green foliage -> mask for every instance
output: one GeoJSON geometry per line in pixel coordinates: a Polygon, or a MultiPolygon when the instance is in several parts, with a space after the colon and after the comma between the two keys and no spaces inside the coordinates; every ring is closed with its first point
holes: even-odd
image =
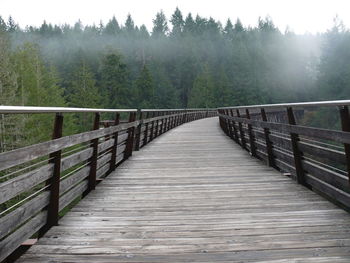
{"type": "MultiPolygon", "coordinates": [[[[56,73],[53,67],[44,65],[37,46],[32,44],[27,43],[15,51],[13,55],[13,59],[17,76],[17,95],[20,105],[37,106],[66,106],[65,100],[63,97],[63,90],[58,86],[59,81],[56,73]]],[[[51,134],[53,121],[52,116],[46,115],[32,115],[28,116],[24,116],[21,121],[24,128],[21,135],[26,144],[31,144],[49,139],[51,134]]]]}
{"type": "Polygon", "coordinates": [[[109,35],[116,35],[120,32],[120,28],[118,23],[114,15],[113,18],[110,20],[109,21],[106,25],[104,29],[104,33],[108,34],[109,35]]]}
{"type": "Polygon", "coordinates": [[[327,32],[325,36],[324,35],[325,40],[319,68],[318,84],[321,90],[321,99],[349,99],[350,95],[350,48],[349,50],[350,43],[350,32],[344,28],[341,22],[336,19],[333,28],[327,32]]]}
{"type": "Polygon", "coordinates": [[[138,99],[137,104],[139,108],[153,108],[155,104],[155,90],[153,80],[149,70],[148,69],[146,65],[144,65],[138,77],[135,82],[135,89],[138,93],[138,99]]]}
{"type": "Polygon", "coordinates": [[[172,36],[177,37],[181,36],[181,35],[183,31],[184,26],[184,22],[182,14],[178,7],[176,9],[170,21],[172,25],[171,37],[172,36]]]}
{"type": "Polygon", "coordinates": [[[169,29],[167,24],[167,20],[163,12],[163,11],[156,13],[156,17],[153,21],[153,25],[152,36],[156,38],[167,36],[166,35],[169,29]]]}
{"type": "MultiPolygon", "coordinates": [[[[85,108],[99,108],[101,104],[101,97],[99,93],[97,88],[95,79],[92,73],[89,68],[84,61],[79,65],[78,65],[73,74],[71,85],[72,90],[68,98],[69,105],[72,107],[85,108]]],[[[78,127],[78,131],[85,131],[91,128],[93,121],[93,114],[75,114],[75,123],[78,127]]]]}
{"type": "Polygon", "coordinates": [[[209,108],[214,107],[215,103],[214,90],[214,85],[212,77],[207,65],[206,64],[202,73],[198,75],[194,82],[192,90],[191,90],[188,103],[190,108],[209,108]]]}
{"type": "Polygon", "coordinates": [[[101,78],[100,93],[104,99],[104,105],[108,108],[121,108],[130,106],[132,103],[132,94],[130,94],[130,81],[129,72],[126,64],[122,61],[122,57],[117,53],[109,53],[105,55],[100,72],[101,78]]]}

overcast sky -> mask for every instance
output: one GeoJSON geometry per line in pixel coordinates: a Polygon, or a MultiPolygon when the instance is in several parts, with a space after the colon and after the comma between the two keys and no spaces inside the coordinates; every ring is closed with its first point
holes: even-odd
{"type": "Polygon", "coordinates": [[[337,15],[342,19],[346,27],[350,27],[350,0],[215,0],[213,1],[199,0],[96,0],[0,0],[0,15],[7,19],[10,14],[23,28],[26,25],[39,25],[45,20],[52,23],[61,24],[67,23],[72,24],[80,18],[84,25],[94,23],[98,24],[101,19],[105,24],[114,14],[119,22],[124,22],[128,13],[132,15],[136,25],[145,24],[151,32],[152,20],[157,12],[162,9],[168,18],[169,18],[177,6],[178,6],[185,16],[189,12],[195,15],[198,14],[205,17],[212,17],[224,23],[229,18],[234,21],[239,17],[244,25],[250,25],[255,26],[259,16],[264,17],[268,15],[272,18],[275,23],[283,32],[288,25],[295,33],[302,33],[309,32],[313,33],[326,31],[333,24],[333,18],[337,15]]]}

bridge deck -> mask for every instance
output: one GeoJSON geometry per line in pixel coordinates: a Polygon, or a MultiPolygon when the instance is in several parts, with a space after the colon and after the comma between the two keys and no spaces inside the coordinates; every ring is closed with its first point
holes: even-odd
{"type": "Polygon", "coordinates": [[[180,126],[163,135],[134,155],[105,180],[62,219],[59,226],[53,228],[18,261],[20,262],[236,262],[350,262],[350,215],[311,191],[303,187],[251,157],[221,132],[217,118],[210,118],[197,121],[180,126]]]}

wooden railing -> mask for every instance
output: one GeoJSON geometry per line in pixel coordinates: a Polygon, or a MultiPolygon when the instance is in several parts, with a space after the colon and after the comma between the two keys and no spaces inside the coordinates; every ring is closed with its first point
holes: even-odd
{"type": "Polygon", "coordinates": [[[66,210],[94,189],[97,184],[120,164],[132,155],[133,150],[138,150],[160,135],[181,124],[198,119],[217,115],[217,111],[205,109],[167,110],[136,110],[132,109],[122,110],[89,109],[33,107],[16,107],[0,106],[0,114],[55,114],[52,140],[2,153],[0,155],[0,262],[10,255],[14,256],[24,242],[31,238],[39,238],[51,227],[58,224],[58,220],[66,210]],[[71,113],[87,113],[94,114],[93,129],[87,132],[62,137],[62,130],[64,122],[64,115],[71,113]],[[101,121],[101,113],[115,114],[114,120],[101,121]],[[121,114],[128,115],[128,120],[120,120],[121,114]]]}
{"type": "Polygon", "coordinates": [[[350,101],[328,101],[324,102],[298,103],[222,108],[218,109],[221,128],[229,136],[253,156],[266,161],[268,165],[286,173],[302,184],[325,196],[346,209],[350,209],[350,187],[349,183],[350,161],[350,122],[348,105],[350,105],[350,101]],[[314,123],[312,118],[317,118],[321,127],[331,123],[332,127],[320,128],[309,124],[314,123]]]}

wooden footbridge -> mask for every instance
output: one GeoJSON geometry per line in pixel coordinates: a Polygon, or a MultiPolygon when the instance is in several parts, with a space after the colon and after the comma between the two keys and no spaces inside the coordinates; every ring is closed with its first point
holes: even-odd
{"type": "Polygon", "coordinates": [[[53,140],[0,153],[0,204],[0,261],[9,262],[137,262],[273,262],[277,263],[302,262],[350,262],[350,189],[349,185],[350,135],[349,101],[328,102],[223,108],[215,110],[202,109],[180,110],[122,110],[10,107],[0,106],[0,112],[6,115],[21,114],[55,114],[53,140]],[[95,114],[93,130],[62,137],[63,116],[83,111],[95,114]],[[334,113],[337,109],[341,129],[326,129],[307,126],[304,122],[319,106],[334,113]],[[102,114],[115,114],[115,121],[102,121],[102,114]],[[127,115],[128,121],[121,121],[127,115]]]}

